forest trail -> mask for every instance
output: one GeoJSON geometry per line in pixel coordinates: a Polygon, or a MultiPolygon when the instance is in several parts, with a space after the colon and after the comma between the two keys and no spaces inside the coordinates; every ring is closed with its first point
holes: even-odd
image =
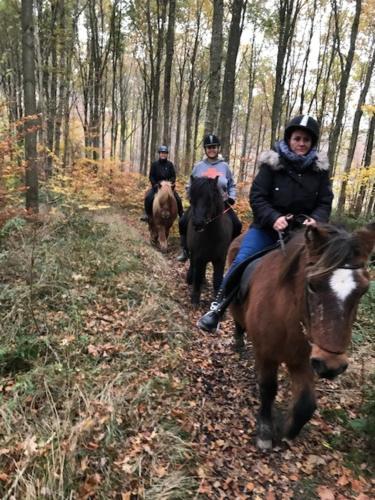
{"type": "MultiPolygon", "coordinates": [[[[173,407],[174,415],[189,435],[200,462],[197,466],[199,485],[197,498],[239,500],[251,498],[264,499],[352,499],[365,500],[375,497],[375,479],[368,480],[370,463],[362,462],[355,473],[346,464],[357,444],[354,435],[347,432],[345,415],[352,419],[356,416],[362,400],[361,387],[369,369],[364,370],[363,353],[357,353],[347,373],[336,381],[317,381],[318,410],[311,421],[293,443],[282,443],[268,453],[262,453],[255,447],[255,428],[258,405],[256,378],[251,351],[251,345],[247,344],[247,354],[242,358],[232,349],[232,338],[233,324],[228,315],[221,325],[222,329],[218,335],[208,334],[198,331],[195,325],[198,317],[205,310],[211,299],[210,287],[204,290],[201,306],[196,310],[192,309],[185,280],[187,265],[176,262],[178,249],[178,237],[173,232],[166,258],[170,272],[167,279],[175,281],[176,299],[186,315],[186,320],[191,326],[191,338],[182,371],[189,380],[180,407],[173,407]]],[[[139,214],[124,212],[120,218],[145,240],[149,241],[147,225],[139,221],[139,214]]],[[[281,369],[281,380],[277,406],[285,412],[289,399],[287,378],[281,369]]],[[[99,216],[102,222],[118,223],[119,216],[99,216]]]]}

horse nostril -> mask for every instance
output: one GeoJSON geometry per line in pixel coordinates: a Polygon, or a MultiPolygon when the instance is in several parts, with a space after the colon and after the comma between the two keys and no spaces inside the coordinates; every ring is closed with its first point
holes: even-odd
{"type": "Polygon", "coordinates": [[[320,376],[321,376],[327,371],[327,367],[325,361],[321,359],[317,358],[312,358],[311,360],[311,364],[314,371],[320,376]]]}
{"type": "Polygon", "coordinates": [[[311,365],[316,374],[320,377],[328,379],[333,379],[344,372],[348,368],[348,363],[342,363],[339,367],[335,368],[329,368],[324,360],[319,358],[311,358],[311,365]]]}

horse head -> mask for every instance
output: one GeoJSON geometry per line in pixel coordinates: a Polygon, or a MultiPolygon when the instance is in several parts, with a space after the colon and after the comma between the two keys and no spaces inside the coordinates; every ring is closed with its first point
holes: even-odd
{"type": "Polygon", "coordinates": [[[313,370],[322,378],[333,378],[343,372],[348,367],[348,359],[346,352],[351,340],[352,328],[360,299],[369,287],[370,279],[366,266],[375,244],[375,222],[351,234],[343,230],[330,225],[309,226],[305,233],[306,253],[306,271],[304,289],[304,310],[302,328],[311,345],[311,352],[310,359],[313,370]]]}
{"type": "Polygon", "coordinates": [[[196,231],[203,231],[208,224],[223,212],[224,206],[223,198],[218,185],[218,176],[214,179],[206,177],[195,177],[191,176],[190,196],[191,212],[191,217],[193,226],[196,231]]]}

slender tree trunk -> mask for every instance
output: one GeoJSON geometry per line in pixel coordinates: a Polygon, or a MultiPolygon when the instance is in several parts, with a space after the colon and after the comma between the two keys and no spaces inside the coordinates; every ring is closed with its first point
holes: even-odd
{"type": "MultiPolygon", "coordinates": [[[[371,164],[373,148],[374,144],[375,124],[375,112],[371,117],[368,130],[367,137],[365,154],[363,164],[363,168],[368,169],[371,164]]],[[[357,199],[355,210],[355,216],[359,217],[362,211],[363,207],[363,201],[365,198],[366,193],[366,189],[368,189],[368,183],[362,182],[357,199]]],[[[370,210],[372,209],[371,196],[374,193],[370,193],[368,207],[370,210]]],[[[370,189],[372,192],[374,187],[369,179],[370,189]]],[[[372,212],[368,212],[369,214],[372,212]]]]}
{"type": "Polygon", "coordinates": [[[354,116],[350,141],[347,157],[344,170],[344,178],[341,185],[339,199],[337,208],[340,213],[345,208],[346,195],[346,190],[348,181],[347,178],[349,175],[354,155],[358,137],[361,118],[363,113],[362,108],[365,102],[371,79],[375,65],[375,45],[373,39],[373,51],[372,56],[368,64],[363,87],[361,91],[354,116]]]}
{"type": "Polygon", "coordinates": [[[33,0],[22,0],[21,14],[22,34],[23,85],[25,120],[24,124],[25,134],[25,150],[26,172],[25,178],[26,188],[26,209],[37,213],[39,209],[38,198],[38,180],[37,161],[36,132],[35,128],[37,124],[36,116],[35,79],[35,63],[34,40],[33,7],[33,0]]]}
{"type": "Polygon", "coordinates": [[[191,165],[192,151],[192,131],[194,108],[194,97],[196,84],[195,77],[195,67],[200,35],[201,11],[201,5],[198,5],[196,15],[196,32],[190,60],[190,68],[191,68],[189,80],[188,94],[188,98],[186,110],[185,131],[185,148],[184,169],[184,173],[188,172],[191,165]]]}
{"type": "Polygon", "coordinates": [[[299,114],[303,115],[305,99],[306,79],[309,60],[311,49],[311,44],[314,32],[314,27],[315,17],[317,9],[317,0],[314,0],[312,9],[311,19],[311,23],[306,52],[303,64],[303,74],[300,98],[299,114]]]}
{"type": "Polygon", "coordinates": [[[223,156],[229,159],[230,153],[230,141],[234,102],[235,88],[236,64],[237,57],[243,26],[243,18],[246,8],[246,0],[233,0],[232,9],[232,16],[229,33],[228,46],[226,58],[225,69],[222,91],[221,104],[219,123],[219,133],[221,140],[223,156]]]}
{"type": "Polygon", "coordinates": [[[164,111],[163,134],[163,144],[170,145],[170,105],[171,83],[172,67],[174,52],[175,26],[176,18],[175,11],[176,13],[176,0],[169,0],[169,8],[168,23],[166,43],[166,56],[164,78],[164,111]]]}
{"type": "MultiPolygon", "coordinates": [[[[336,160],[336,156],[338,143],[345,109],[347,105],[346,100],[347,89],[352,66],[355,50],[355,46],[358,32],[361,10],[362,0],[356,0],[355,4],[356,7],[351,30],[349,50],[346,59],[345,66],[341,74],[341,79],[339,89],[338,107],[337,114],[328,150],[328,156],[331,172],[334,168],[336,160]]],[[[337,20],[337,7],[336,0],[332,0],[336,18],[337,20]]],[[[336,37],[340,36],[338,25],[336,31],[336,37]]],[[[341,51],[339,56],[342,57],[341,51]]]]}
{"type": "Polygon", "coordinates": [[[276,64],[274,96],[273,101],[271,123],[271,147],[276,139],[277,132],[279,128],[282,108],[282,103],[284,91],[284,86],[288,56],[290,52],[292,40],[294,36],[297,17],[301,8],[301,4],[300,0],[279,0],[278,15],[279,26],[277,59],[276,64]]]}
{"type": "Polygon", "coordinates": [[[239,182],[243,182],[245,178],[245,169],[248,162],[247,153],[248,149],[250,120],[252,109],[253,97],[254,85],[255,81],[256,59],[254,52],[255,36],[255,32],[254,34],[251,47],[251,51],[249,67],[248,94],[247,108],[246,111],[245,127],[240,160],[239,182]]]}
{"type": "Polygon", "coordinates": [[[224,0],[213,0],[213,9],[212,32],[210,50],[210,65],[208,89],[208,95],[205,126],[205,134],[216,132],[220,107],[221,67],[223,44],[223,29],[224,7],[224,0]]]}

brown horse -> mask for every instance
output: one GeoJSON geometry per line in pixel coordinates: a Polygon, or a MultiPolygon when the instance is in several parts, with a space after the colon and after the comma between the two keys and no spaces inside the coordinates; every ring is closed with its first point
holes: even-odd
{"type": "Polygon", "coordinates": [[[162,252],[167,252],[167,242],[170,230],[177,216],[177,203],[173,191],[171,182],[167,181],[161,181],[157,192],[155,195],[153,202],[153,215],[149,222],[149,226],[151,241],[152,245],[159,246],[162,252]]]}
{"type": "MultiPolygon", "coordinates": [[[[314,389],[314,372],[320,377],[331,379],[345,371],[348,365],[346,351],[351,340],[352,327],[360,299],[369,287],[369,276],[366,265],[375,243],[375,222],[351,234],[327,224],[310,227],[296,235],[285,247],[285,254],[282,249],[272,251],[260,260],[250,278],[249,291],[240,304],[238,299],[230,306],[235,320],[237,345],[241,346],[245,330],[253,345],[260,390],[260,407],[257,426],[257,445],[262,449],[271,449],[274,436],[272,416],[272,406],[277,393],[277,372],[281,363],[286,363],[292,382],[293,402],[279,437],[294,438],[316,410],[316,401],[314,389]]],[[[238,241],[234,240],[228,255],[230,263],[238,250],[238,241]]]]}

